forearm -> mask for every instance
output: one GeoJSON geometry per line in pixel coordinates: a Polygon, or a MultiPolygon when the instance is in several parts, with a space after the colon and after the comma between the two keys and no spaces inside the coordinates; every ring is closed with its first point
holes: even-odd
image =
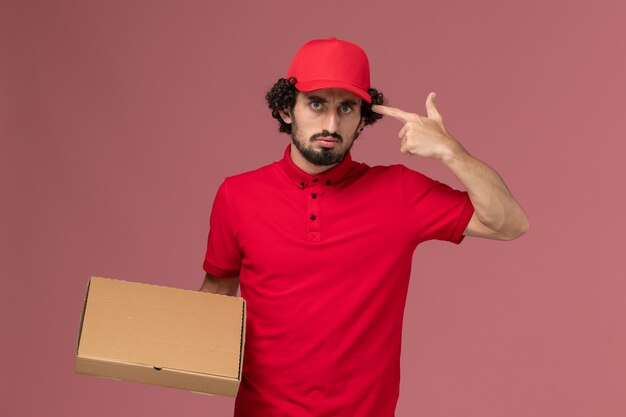
{"type": "Polygon", "coordinates": [[[528,218],[521,207],[514,198],[499,174],[485,163],[473,157],[458,143],[450,147],[449,151],[440,159],[450,169],[463,185],[467,191],[475,210],[475,215],[482,224],[496,232],[503,238],[514,238],[520,236],[528,230],[529,226],[528,218]]]}
{"type": "Polygon", "coordinates": [[[206,272],[204,280],[201,287],[199,291],[203,292],[207,292],[211,293],[224,295],[237,296],[238,289],[239,285],[239,277],[225,278],[215,277],[210,275],[206,272]]]}

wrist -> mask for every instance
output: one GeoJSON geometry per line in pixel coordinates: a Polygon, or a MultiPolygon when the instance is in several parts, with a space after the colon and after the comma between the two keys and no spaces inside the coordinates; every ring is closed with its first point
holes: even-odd
{"type": "Polygon", "coordinates": [[[445,149],[440,159],[444,164],[449,165],[453,164],[461,160],[468,155],[468,152],[455,140],[451,138],[449,145],[445,149]]]}

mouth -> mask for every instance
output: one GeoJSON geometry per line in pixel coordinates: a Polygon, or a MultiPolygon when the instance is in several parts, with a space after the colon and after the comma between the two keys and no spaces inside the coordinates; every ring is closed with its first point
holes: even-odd
{"type": "Polygon", "coordinates": [[[337,146],[335,145],[341,142],[341,140],[340,139],[332,136],[320,136],[314,139],[314,141],[320,143],[320,146],[327,148],[331,148],[337,146]]]}
{"type": "Polygon", "coordinates": [[[315,142],[319,143],[321,147],[330,148],[335,147],[339,142],[339,140],[335,138],[331,137],[321,137],[316,139],[315,138],[315,142]]]}

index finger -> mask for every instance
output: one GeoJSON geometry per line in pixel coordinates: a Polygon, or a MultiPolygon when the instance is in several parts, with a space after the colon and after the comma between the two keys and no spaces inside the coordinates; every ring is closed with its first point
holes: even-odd
{"type": "Polygon", "coordinates": [[[397,108],[381,105],[373,105],[371,110],[377,113],[390,116],[395,118],[405,123],[411,119],[412,114],[404,111],[397,108]]]}

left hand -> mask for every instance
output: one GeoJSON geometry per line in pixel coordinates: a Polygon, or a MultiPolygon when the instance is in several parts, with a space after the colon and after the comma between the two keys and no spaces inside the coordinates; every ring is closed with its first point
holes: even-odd
{"type": "Polygon", "coordinates": [[[402,140],[400,151],[404,153],[408,153],[424,157],[441,160],[456,146],[460,146],[456,140],[448,134],[443,124],[443,120],[434,103],[435,93],[431,92],[428,96],[425,104],[428,117],[424,117],[395,108],[381,105],[373,105],[372,110],[377,113],[393,117],[404,123],[404,125],[397,136],[402,140]]]}

